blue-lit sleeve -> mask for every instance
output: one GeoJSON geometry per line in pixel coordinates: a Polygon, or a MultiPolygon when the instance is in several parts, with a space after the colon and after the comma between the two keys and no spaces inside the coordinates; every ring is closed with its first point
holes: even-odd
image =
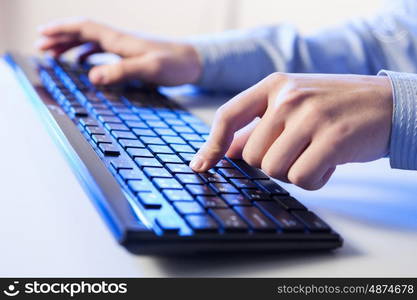
{"type": "Polygon", "coordinates": [[[379,13],[374,17],[365,19],[356,19],[344,24],[320,31],[314,34],[303,36],[293,26],[285,24],[249,30],[233,31],[193,39],[192,42],[199,54],[203,67],[202,75],[196,85],[206,90],[229,91],[237,92],[246,89],[274,71],[294,73],[343,73],[376,75],[379,70],[384,69],[413,73],[417,73],[417,0],[398,0],[389,2],[395,4],[394,8],[387,12],[379,13]]]}

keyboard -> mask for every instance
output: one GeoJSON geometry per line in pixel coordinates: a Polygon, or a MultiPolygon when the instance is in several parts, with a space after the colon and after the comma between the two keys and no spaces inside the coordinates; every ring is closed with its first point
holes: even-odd
{"type": "MultiPolygon", "coordinates": [[[[223,251],[252,251],[333,249],[342,246],[342,239],[328,224],[293,197],[282,187],[260,170],[250,166],[242,160],[236,160],[225,157],[219,161],[215,167],[204,173],[196,173],[188,165],[191,159],[208,137],[210,127],[156,89],[132,84],[113,86],[94,86],[88,79],[89,66],[49,59],[36,61],[36,69],[39,79],[50,98],[71,121],[95,155],[101,162],[126,197],[125,203],[116,202],[116,206],[127,206],[139,225],[137,231],[131,228],[123,233],[122,244],[134,253],[153,253],[223,251]]],[[[110,219],[114,208],[108,208],[103,217],[110,219]]]]}

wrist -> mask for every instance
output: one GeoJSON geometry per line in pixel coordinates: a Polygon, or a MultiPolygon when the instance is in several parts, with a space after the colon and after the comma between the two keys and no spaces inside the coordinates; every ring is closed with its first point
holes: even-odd
{"type": "Polygon", "coordinates": [[[193,84],[197,83],[199,80],[202,74],[203,65],[202,60],[197,50],[193,45],[189,44],[184,44],[184,54],[185,60],[187,63],[187,67],[188,79],[188,83],[193,84]]]}

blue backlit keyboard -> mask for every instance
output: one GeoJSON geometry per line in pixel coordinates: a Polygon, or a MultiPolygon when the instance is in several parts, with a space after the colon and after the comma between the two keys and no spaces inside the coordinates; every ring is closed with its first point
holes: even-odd
{"type": "Polygon", "coordinates": [[[293,197],[283,188],[259,170],[248,165],[242,160],[233,160],[225,157],[206,173],[194,173],[188,165],[195,152],[201,147],[209,133],[209,127],[196,117],[157,90],[130,85],[113,87],[103,87],[93,86],[88,79],[89,66],[81,66],[49,59],[48,64],[38,67],[39,76],[44,87],[74,123],[122,188],[134,201],[132,209],[137,212],[150,229],[153,237],[148,240],[176,241],[176,248],[186,249],[189,241],[210,241],[197,250],[210,250],[210,244],[215,251],[229,250],[306,249],[331,249],[341,246],[341,238],[321,219],[293,197]]]}

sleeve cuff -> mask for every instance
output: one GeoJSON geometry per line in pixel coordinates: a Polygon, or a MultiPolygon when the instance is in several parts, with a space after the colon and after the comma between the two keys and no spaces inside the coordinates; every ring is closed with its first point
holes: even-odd
{"type": "Polygon", "coordinates": [[[415,74],[394,72],[393,71],[381,70],[377,75],[388,76],[391,82],[393,90],[393,110],[392,125],[390,145],[390,155],[389,153],[390,163],[392,168],[412,170],[417,170],[417,84],[417,75],[415,74]]]}

